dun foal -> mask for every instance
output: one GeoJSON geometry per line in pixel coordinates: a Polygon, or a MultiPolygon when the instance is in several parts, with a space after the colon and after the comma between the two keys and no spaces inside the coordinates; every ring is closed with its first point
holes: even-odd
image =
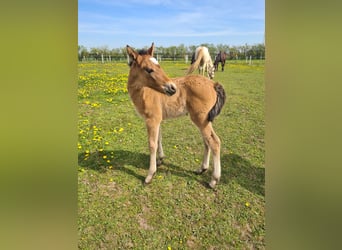
{"type": "Polygon", "coordinates": [[[214,170],[209,185],[212,189],[218,183],[221,175],[220,152],[220,140],[212,128],[212,121],[220,112],[225,102],[226,95],[222,85],[207,78],[199,75],[194,75],[170,79],[165,73],[153,56],[154,48],[153,42],[152,45],[147,51],[137,52],[127,45],[127,51],[129,58],[129,62],[130,69],[127,86],[129,94],[138,112],[144,119],[146,124],[150,154],[150,164],[148,174],[145,180],[146,184],[151,182],[157,168],[162,162],[164,154],[161,142],[161,132],[160,125],[162,120],[189,114],[192,121],[199,129],[203,138],[204,144],[204,153],[202,165],[196,172],[200,174],[208,170],[209,166],[210,150],[213,154],[213,160],[214,170]]]}

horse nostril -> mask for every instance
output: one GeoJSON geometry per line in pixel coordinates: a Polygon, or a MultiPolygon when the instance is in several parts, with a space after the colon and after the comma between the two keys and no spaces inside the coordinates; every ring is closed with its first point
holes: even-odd
{"type": "Polygon", "coordinates": [[[170,86],[170,90],[173,92],[176,92],[176,88],[172,83],[170,86]]]}
{"type": "Polygon", "coordinates": [[[172,84],[167,84],[165,87],[165,91],[167,95],[171,95],[175,94],[175,93],[177,89],[175,85],[171,83],[172,84]]]}

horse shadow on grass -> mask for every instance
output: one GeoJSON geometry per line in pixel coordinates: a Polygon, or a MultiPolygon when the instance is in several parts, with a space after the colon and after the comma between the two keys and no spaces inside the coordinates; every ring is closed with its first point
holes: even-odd
{"type": "MultiPolygon", "coordinates": [[[[91,169],[100,172],[106,172],[109,168],[110,165],[114,171],[122,171],[144,182],[148,170],[150,157],[149,154],[128,151],[126,150],[115,150],[113,151],[106,151],[90,153],[87,154],[84,152],[78,154],[78,163],[80,167],[91,169]],[[146,170],[145,174],[140,176],[138,169],[142,169],[146,170]],[[107,156],[104,160],[103,156],[107,156]],[[134,168],[138,170],[136,172],[134,168]]],[[[186,170],[178,166],[168,162],[167,158],[165,158],[162,165],[157,167],[157,173],[165,173],[182,177],[191,177],[194,173],[191,171],[186,170]]]]}
{"type": "MultiPolygon", "coordinates": [[[[101,172],[107,171],[111,165],[114,171],[122,171],[136,178],[142,182],[144,182],[148,170],[149,162],[149,154],[128,151],[126,150],[115,150],[113,151],[107,151],[88,153],[83,152],[78,154],[78,160],[79,166],[101,172]],[[147,171],[142,175],[138,173],[137,169],[143,169],[147,171]]],[[[235,154],[226,154],[221,156],[221,163],[222,167],[221,179],[219,185],[226,185],[233,181],[234,181],[251,192],[264,196],[265,194],[265,170],[266,169],[254,166],[248,161],[240,156],[235,154]]],[[[194,169],[190,171],[174,164],[170,163],[167,158],[164,160],[162,165],[157,168],[157,173],[165,173],[178,176],[184,178],[197,181],[204,186],[208,187],[207,183],[210,179],[210,176],[212,172],[212,167],[202,176],[207,175],[206,177],[200,178],[193,172],[200,166],[194,166],[194,169]]]]}
{"type": "Polygon", "coordinates": [[[236,154],[226,154],[221,157],[221,161],[222,169],[221,178],[220,182],[223,184],[227,184],[233,181],[237,182],[241,186],[254,193],[265,197],[265,168],[258,167],[254,166],[247,160],[240,156],[236,154]]]}

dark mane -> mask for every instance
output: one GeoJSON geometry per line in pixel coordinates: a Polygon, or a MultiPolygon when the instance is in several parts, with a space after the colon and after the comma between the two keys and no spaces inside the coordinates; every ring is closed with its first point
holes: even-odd
{"type": "Polygon", "coordinates": [[[138,51],[139,55],[147,55],[148,54],[147,50],[143,49],[142,49],[138,51]]]}
{"type": "MultiPolygon", "coordinates": [[[[148,51],[144,49],[142,49],[138,51],[139,55],[147,55],[148,53],[148,51]]],[[[128,66],[131,67],[133,62],[133,60],[129,60],[128,62],[128,66]]]]}

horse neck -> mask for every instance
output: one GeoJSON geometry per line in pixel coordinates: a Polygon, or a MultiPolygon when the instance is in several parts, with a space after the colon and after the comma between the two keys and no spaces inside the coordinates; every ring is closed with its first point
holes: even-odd
{"type": "Polygon", "coordinates": [[[143,98],[146,94],[149,95],[153,94],[153,97],[159,96],[163,96],[164,94],[157,91],[148,86],[145,85],[141,83],[144,80],[139,80],[139,78],[135,79],[136,78],[129,78],[127,84],[127,89],[130,96],[134,103],[137,104],[137,102],[144,102],[143,98]]]}
{"type": "Polygon", "coordinates": [[[207,63],[212,67],[213,67],[213,63],[211,58],[210,55],[207,63]]]}
{"type": "Polygon", "coordinates": [[[219,53],[216,58],[215,62],[217,63],[223,60],[220,58],[222,58],[221,54],[223,53],[219,53]]]}
{"type": "Polygon", "coordinates": [[[127,88],[130,96],[132,97],[134,94],[134,96],[142,92],[144,87],[136,77],[132,77],[132,75],[130,71],[127,84],[127,88]]]}

